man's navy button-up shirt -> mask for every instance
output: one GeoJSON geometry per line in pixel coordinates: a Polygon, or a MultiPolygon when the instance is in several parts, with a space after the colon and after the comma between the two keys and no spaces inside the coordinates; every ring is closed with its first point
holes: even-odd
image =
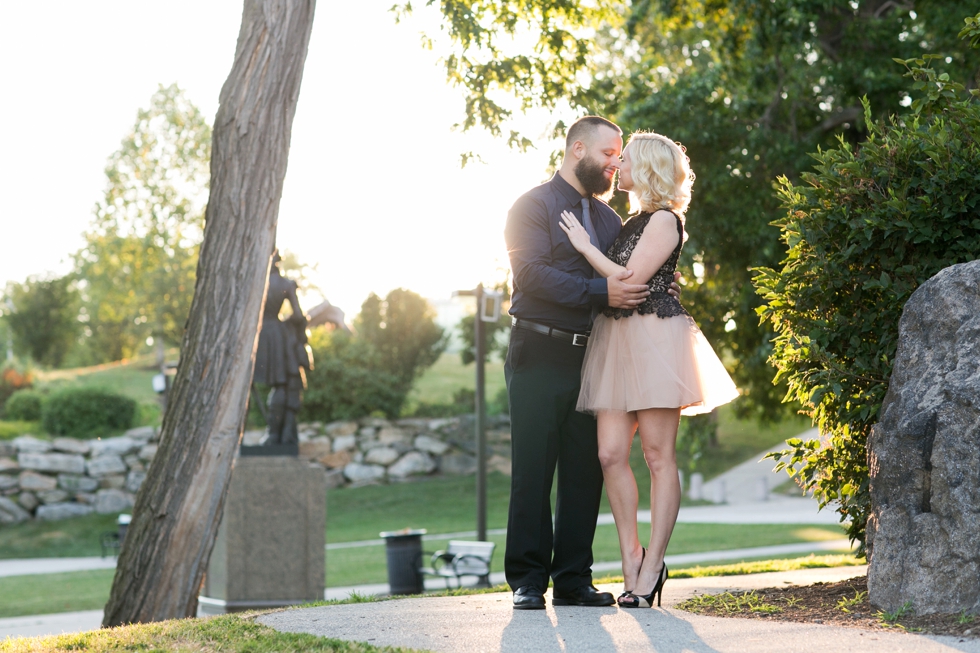
{"type": "MultiPolygon", "coordinates": [[[[573,332],[586,332],[591,328],[592,307],[605,307],[608,302],[606,279],[597,276],[585,258],[574,249],[567,235],[560,227],[562,211],[569,210],[581,221],[582,217],[581,194],[557,173],[551,180],[531,190],[519,198],[510,210],[505,230],[505,237],[513,273],[513,291],[510,315],[573,332]]],[[[601,251],[606,252],[620,233],[622,222],[618,215],[605,203],[594,197],[590,199],[590,213],[601,251]]]]}

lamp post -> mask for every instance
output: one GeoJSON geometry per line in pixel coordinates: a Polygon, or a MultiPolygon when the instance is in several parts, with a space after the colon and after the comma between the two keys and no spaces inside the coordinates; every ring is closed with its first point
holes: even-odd
{"type": "Polygon", "coordinates": [[[485,542],[487,535],[487,500],[486,483],[487,475],[485,377],[485,356],[486,350],[484,322],[495,322],[499,319],[502,294],[498,292],[485,290],[480,283],[474,290],[465,290],[453,292],[454,296],[474,296],[476,300],[477,314],[474,321],[476,379],[475,398],[475,431],[477,451],[477,539],[485,542]]]}

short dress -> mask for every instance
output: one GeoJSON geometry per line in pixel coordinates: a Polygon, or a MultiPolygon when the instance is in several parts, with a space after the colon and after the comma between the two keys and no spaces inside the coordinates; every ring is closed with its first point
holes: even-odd
{"type": "MultiPolygon", "coordinates": [[[[605,308],[595,319],[584,360],[577,411],[595,414],[602,410],[628,412],[651,408],[681,408],[683,416],[705,413],[738,397],[738,391],[727,371],[691,317],[676,298],[668,294],[683,243],[683,224],[675,213],[679,241],[669,258],[647,283],[651,295],[636,309],[605,308]]],[[[653,213],[645,212],[630,218],[607,253],[609,259],[625,267],[653,213]]]]}

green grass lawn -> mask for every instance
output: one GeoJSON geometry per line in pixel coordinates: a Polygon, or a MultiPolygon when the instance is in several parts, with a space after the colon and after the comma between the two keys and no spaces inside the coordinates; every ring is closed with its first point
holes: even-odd
{"type": "Polygon", "coordinates": [[[105,515],[94,514],[62,521],[30,521],[19,524],[0,527],[0,559],[64,557],[80,557],[101,555],[100,544],[100,535],[104,532],[117,530],[115,514],[105,515]]]}
{"type": "MultiPolygon", "coordinates": [[[[437,403],[451,403],[454,395],[460,388],[475,389],[475,365],[462,366],[460,353],[444,353],[416,382],[407,400],[407,409],[418,402],[437,403]]],[[[495,359],[487,362],[485,366],[486,398],[491,401],[505,385],[503,367],[503,362],[495,359]]]]}
{"type": "Polygon", "coordinates": [[[0,577],[0,617],[14,617],[18,616],[101,609],[107,602],[115,570],[111,569],[35,575],[0,577]]]}

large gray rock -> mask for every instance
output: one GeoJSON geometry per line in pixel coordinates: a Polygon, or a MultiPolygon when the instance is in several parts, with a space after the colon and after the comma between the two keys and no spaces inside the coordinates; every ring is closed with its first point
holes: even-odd
{"type": "Polygon", "coordinates": [[[90,452],[91,446],[88,441],[65,437],[53,439],[52,444],[54,450],[66,453],[72,453],[86,455],[90,452]]]}
{"type": "Polygon", "coordinates": [[[52,443],[46,440],[42,440],[28,434],[15,438],[12,442],[17,451],[22,453],[26,452],[35,453],[46,453],[52,449],[52,443]]]}
{"type": "Polygon", "coordinates": [[[27,511],[33,511],[41,502],[35,494],[31,492],[21,492],[17,497],[17,502],[27,511]]]}
{"type": "Polygon", "coordinates": [[[0,457],[0,472],[19,471],[19,466],[16,461],[9,457],[0,457]]]}
{"type": "Polygon", "coordinates": [[[0,497],[0,524],[12,524],[22,522],[30,519],[30,514],[16,502],[9,498],[5,497],[0,497]]]}
{"type": "Polygon", "coordinates": [[[910,602],[917,614],[975,612],[980,610],[980,480],[980,467],[980,260],[945,269],[917,289],[903,309],[894,368],[880,414],[880,422],[873,427],[868,443],[872,510],[868,524],[868,542],[870,550],[869,597],[874,606],[891,612],[910,602]]]}
{"type": "Polygon", "coordinates": [[[399,452],[393,448],[382,446],[370,449],[367,453],[364,459],[367,463],[387,466],[395,462],[399,457],[399,452]]]}
{"type": "Polygon", "coordinates": [[[18,463],[22,469],[26,469],[44,472],[76,474],[84,474],[86,469],[85,460],[82,455],[65,453],[19,453],[18,458],[18,463]]]}
{"type": "Polygon", "coordinates": [[[139,450],[143,445],[144,441],[135,439],[125,436],[108,438],[93,440],[89,441],[92,457],[98,457],[108,455],[116,455],[121,457],[125,455],[139,450]]]}
{"type": "Polygon", "coordinates": [[[57,479],[58,487],[69,492],[91,492],[95,490],[99,487],[99,480],[87,476],[60,474],[57,479]]]}
{"type": "Polygon", "coordinates": [[[357,439],[355,435],[340,435],[333,438],[332,448],[334,452],[350,451],[356,448],[357,443],[357,439]]]}
{"type": "Polygon", "coordinates": [[[36,517],[38,520],[55,521],[91,514],[93,510],[92,506],[79,503],[56,503],[58,504],[44,505],[37,507],[36,517]]]}
{"type": "Polygon", "coordinates": [[[31,471],[24,471],[18,476],[19,485],[22,490],[29,491],[46,491],[55,489],[57,486],[57,480],[53,477],[48,476],[31,471]]]}
{"type": "Polygon", "coordinates": [[[133,507],[133,498],[130,493],[116,489],[104,489],[97,492],[95,498],[94,507],[96,512],[102,514],[118,513],[133,507]]]}
{"type": "Polygon", "coordinates": [[[476,457],[462,452],[450,454],[442,456],[439,463],[439,471],[444,474],[451,475],[468,475],[476,472],[477,464],[476,457]]]}
{"type": "Polygon", "coordinates": [[[124,433],[124,436],[128,438],[145,442],[152,439],[156,433],[155,427],[151,426],[143,426],[130,429],[124,433]]]}
{"type": "Polygon", "coordinates": [[[13,476],[4,474],[0,474],[0,491],[7,490],[18,486],[19,484],[18,478],[13,476]]]}
{"type": "Polygon", "coordinates": [[[109,454],[90,459],[87,464],[87,472],[89,476],[98,477],[114,474],[122,474],[128,472],[128,467],[119,455],[109,454]]]}
{"type": "Polygon", "coordinates": [[[390,477],[397,478],[405,478],[409,476],[425,474],[430,473],[436,469],[436,464],[429,455],[423,452],[413,451],[406,454],[394,464],[388,468],[388,473],[390,477]]]}
{"type": "Polygon", "coordinates": [[[449,445],[429,435],[418,435],[414,441],[414,447],[419,450],[438,456],[442,455],[449,449],[449,445]]]}
{"type": "Polygon", "coordinates": [[[133,470],[128,473],[126,480],[125,489],[130,492],[135,494],[139,489],[145,480],[146,476],[146,472],[144,471],[133,470]]]}
{"type": "Polygon", "coordinates": [[[350,463],[344,467],[344,476],[353,483],[363,483],[382,479],[385,475],[385,468],[379,465],[356,463],[350,463]]]}
{"type": "Polygon", "coordinates": [[[57,489],[37,493],[37,497],[42,504],[54,504],[64,502],[69,498],[69,494],[63,490],[57,489]]]}
{"type": "Polygon", "coordinates": [[[155,456],[157,452],[158,448],[158,444],[147,444],[140,448],[138,454],[138,458],[146,462],[151,461],[155,456]]]}
{"type": "Polygon", "coordinates": [[[338,421],[336,422],[332,422],[326,425],[325,430],[326,434],[332,437],[351,435],[355,435],[357,432],[359,427],[356,421],[338,421]]]}

